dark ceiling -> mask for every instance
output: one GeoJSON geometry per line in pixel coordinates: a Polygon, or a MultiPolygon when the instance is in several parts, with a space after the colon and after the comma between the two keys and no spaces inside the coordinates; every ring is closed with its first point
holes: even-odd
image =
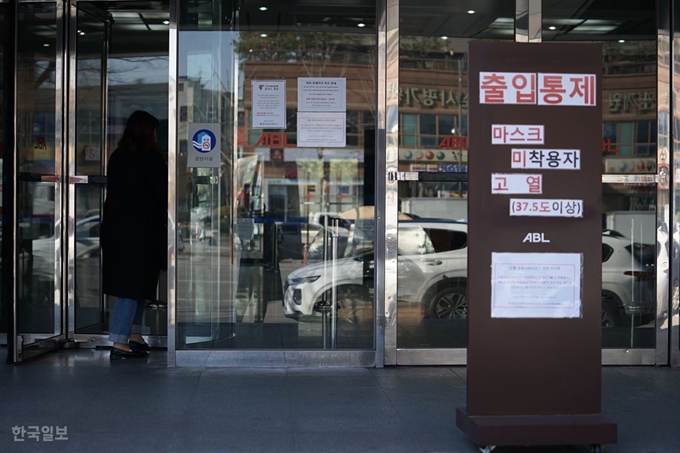
{"type": "MultiPolygon", "coordinates": [[[[186,28],[212,26],[214,15],[221,16],[220,29],[251,31],[332,30],[338,32],[375,33],[376,19],[376,1],[370,0],[179,0],[182,17],[192,20],[182,25],[186,28]]],[[[656,38],[655,2],[651,0],[543,0],[543,41],[558,41],[652,40],[656,38]]],[[[515,0],[400,0],[400,32],[402,36],[423,36],[482,39],[514,39],[515,0]]],[[[139,2],[78,2],[78,7],[93,16],[113,18],[113,34],[112,51],[127,51],[118,47],[131,45],[139,50],[148,46],[150,51],[157,46],[167,45],[167,22],[170,17],[170,0],[139,2]]],[[[33,27],[44,27],[44,35],[54,34],[54,20],[48,12],[45,22],[34,22],[33,27]]],[[[88,40],[82,39],[84,46],[88,40]]]]}
{"type": "MultiPolygon", "coordinates": [[[[628,39],[653,39],[656,35],[655,12],[655,2],[650,0],[542,0],[544,41],[628,39]]],[[[405,36],[442,36],[484,39],[512,39],[514,32],[515,1],[510,0],[467,0],[453,1],[431,0],[400,0],[400,33],[405,36]]],[[[355,28],[364,23],[361,32],[370,32],[376,23],[375,0],[296,0],[288,1],[256,0],[242,0],[239,12],[239,25],[241,29],[254,30],[280,30],[292,27],[301,28],[332,27],[360,31],[355,28]]]]}
{"type": "MultiPolygon", "coordinates": [[[[332,28],[363,33],[374,33],[376,21],[376,0],[223,0],[216,2],[209,0],[180,1],[181,9],[199,25],[212,21],[212,15],[219,11],[223,22],[235,22],[240,30],[266,31],[300,29],[332,28]]],[[[560,40],[654,39],[656,35],[655,2],[650,0],[542,0],[544,41],[560,40]]],[[[511,0],[400,0],[400,33],[405,36],[442,36],[484,39],[512,39],[514,32],[515,1],[511,0]]],[[[111,12],[119,26],[152,31],[163,27],[162,20],[169,16],[169,0],[148,2],[102,2],[98,6],[111,12]]]]}

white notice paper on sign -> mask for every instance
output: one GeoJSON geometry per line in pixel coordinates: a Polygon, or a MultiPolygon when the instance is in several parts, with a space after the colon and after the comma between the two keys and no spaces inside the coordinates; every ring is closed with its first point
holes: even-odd
{"type": "Polygon", "coordinates": [[[580,150],[568,149],[517,149],[513,148],[511,151],[511,168],[516,169],[521,169],[574,170],[580,170],[580,150]]]}
{"type": "Polygon", "coordinates": [[[219,168],[221,165],[220,134],[220,123],[188,123],[188,139],[189,143],[187,161],[188,167],[203,168],[219,168]]]}
{"type": "Polygon", "coordinates": [[[539,91],[538,105],[573,106],[597,106],[596,81],[596,75],[592,74],[552,74],[538,73],[538,93],[539,91]]]}
{"type": "Polygon", "coordinates": [[[571,199],[537,199],[539,198],[523,199],[511,198],[509,205],[510,209],[509,212],[510,216],[519,217],[559,217],[578,218],[583,217],[584,208],[583,205],[583,200],[571,199]]]}
{"type": "Polygon", "coordinates": [[[492,273],[491,318],[580,318],[582,314],[582,254],[578,253],[492,253],[492,273]]]}
{"type": "Polygon", "coordinates": [[[314,147],[318,148],[333,147],[346,147],[346,113],[314,113],[298,112],[297,119],[297,147],[314,147]]]}
{"type": "Polygon", "coordinates": [[[487,72],[480,72],[480,104],[536,104],[536,73],[487,72]]]}
{"type": "Polygon", "coordinates": [[[524,174],[516,173],[512,174],[498,173],[491,173],[491,190],[492,194],[542,194],[542,174],[524,174]]]}
{"type": "Polygon", "coordinates": [[[505,145],[509,144],[513,145],[522,144],[544,144],[544,137],[545,125],[518,125],[492,124],[492,145],[505,145]]]}
{"type": "Polygon", "coordinates": [[[254,80],[251,82],[252,92],[252,128],[257,129],[286,129],[286,84],[285,80],[264,81],[260,80],[254,80]]]}

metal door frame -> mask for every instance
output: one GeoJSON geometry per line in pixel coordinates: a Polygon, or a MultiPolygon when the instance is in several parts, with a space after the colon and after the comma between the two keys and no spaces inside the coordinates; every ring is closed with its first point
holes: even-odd
{"type": "MultiPolygon", "coordinates": [[[[77,112],[75,108],[77,101],[77,30],[78,12],[82,11],[91,16],[87,11],[78,8],[78,3],[130,3],[130,0],[70,0],[69,25],[69,75],[67,96],[69,101],[68,134],[68,143],[66,149],[68,158],[66,162],[68,179],[65,183],[67,185],[68,207],[67,218],[69,222],[67,239],[68,243],[67,269],[65,271],[65,281],[69,282],[66,291],[68,314],[68,338],[70,343],[82,348],[91,348],[112,346],[107,334],[84,334],[75,332],[75,241],[76,211],[75,194],[77,185],[106,184],[108,145],[107,134],[108,106],[108,63],[111,33],[111,22],[105,22],[104,58],[102,60],[102,69],[101,88],[102,146],[100,152],[103,175],[76,175],[76,149],[77,127],[76,120],[77,112]]],[[[167,336],[145,335],[148,343],[153,347],[165,347],[167,343],[167,336]]],[[[108,297],[101,291],[103,309],[107,310],[108,297]]],[[[137,0],[132,3],[152,3],[152,0],[137,0]]],[[[102,209],[104,199],[103,195],[102,200],[102,209]]]]}
{"type": "MultiPolygon", "coordinates": [[[[377,38],[378,42],[376,132],[376,229],[386,234],[376,241],[376,296],[375,337],[376,347],[374,351],[338,351],[331,354],[321,351],[210,351],[211,357],[205,356],[206,351],[175,351],[176,325],[176,269],[174,259],[176,236],[176,169],[178,107],[176,103],[179,0],[171,0],[169,34],[169,174],[168,253],[169,257],[168,282],[168,362],[172,367],[179,355],[191,354],[200,362],[204,360],[220,362],[240,357],[242,365],[257,365],[259,356],[268,363],[272,360],[299,360],[299,364],[327,363],[330,358],[337,364],[384,365],[409,364],[465,364],[466,349],[398,349],[396,342],[396,275],[397,181],[389,181],[384,175],[398,170],[398,97],[386,90],[387,82],[399,84],[399,0],[377,0],[377,38]]],[[[73,281],[74,239],[70,233],[66,252],[61,246],[65,219],[73,234],[73,207],[71,191],[63,188],[68,182],[62,180],[64,175],[72,175],[75,168],[74,154],[75,122],[69,104],[75,100],[74,74],[69,70],[75,58],[73,38],[67,48],[64,33],[74,24],[67,24],[68,8],[77,7],[78,0],[19,0],[18,4],[33,3],[54,3],[57,8],[57,66],[55,146],[61,146],[62,152],[55,155],[55,173],[58,178],[55,193],[55,232],[55,300],[62,300],[62,287],[69,293],[62,303],[62,334],[54,338],[64,340],[73,330],[71,315],[74,305],[73,281]]],[[[661,320],[671,321],[678,308],[660,304],[657,308],[656,345],[655,349],[602,349],[603,364],[680,364],[677,325],[665,330],[660,329],[661,320]]],[[[542,13],[540,0],[516,0],[516,41],[540,42],[542,13]]],[[[667,83],[673,72],[663,73],[661,68],[667,68],[662,50],[672,49],[671,15],[679,0],[660,0],[657,4],[657,46],[660,51],[657,72],[658,81],[667,83]]],[[[662,108],[667,112],[675,109],[659,82],[657,113],[659,129],[663,126],[670,130],[669,115],[661,116],[662,108]]],[[[668,227],[668,222],[662,215],[675,204],[673,198],[658,193],[657,198],[657,220],[668,227]]],[[[11,246],[15,258],[12,266],[13,282],[17,277],[17,245],[15,241],[11,246]]],[[[12,286],[13,329],[16,333],[16,288],[12,286]]],[[[16,361],[21,360],[21,345],[14,344],[11,355],[16,361]]],[[[672,297],[670,282],[656,291],[672,297]]],[[[614,175],[603,175],[603,182],[616,182],[618,177],[614,175]]],[[[16,167],[14,162],[13,186],[15,191],[18,185],[16,167]]],[[[14,15],[15,33],[18,28],[18,15],[14,15]]],[[[18,215],[13,211],[13,221],[16,229],[18,215]]],[[[629,178],[648,178],[648,175],[633,175],[629,178]]],[[[657,142],[657,153],[661,153],[661,143],[657,142]]],[[[13,127],[15,137],[17,132],[15,120],[13,127]]],[[[675,174],[671,171],[671,182],[675,174]]]]}
{"type": "MultiPolygon", "coordinates": [[[[177,306],[177,269],[175,259],[177,230],[176,226],[177,216],[176,194],[177,190],[177,168],[179,112],[177,91],[178,85],[179,31],[178,26],[180,0],[170,0],[171,9],[170,22],[170,55],[168,108],[169,116],[169,154],[168,163],[169,179],[168,202],[168,279],[167,283],[168,305],[168,366],[313,366],[352,366],[363,367],[382,366],[381,323],[382,302],[380,297],[375,297],[376,315],[374,321],[374,340],[376,348],[368,350],[176,350],[177,334],[176,314],[177,306]]],[[[376,132],[376,157],[380,155],[380,136],[384,137],[385,104],[381,100],[384,94],[387,28],[388,19],[387,6],[397,4],[396,0],[376,0],[376,20],[378,51],[378,59],[376,77],[378,85],[384,88],[376,88],[376,124],[378,128],[376,132]]],[[[384,180],[384,170],[378,159],[376,167],[376,192],[380,195],[380,185],[384,180]]],[[[384,210],[383,200],[379,195],[376,199],[376,221],[379,226],[384,219],[381,214],[384,210]]],[[[378,268],[380,260],[376,258],[376,295],[381,284],[378,268]]],[[[233,143],[232,156],[238,156],[238,143],[233,143]]],[[[380,248],[376,248],[376,255],[380,255],[380,248]]]]}
{"type": "MultiPolygon", "coordinates": [[[[388,92],[387,83],[399,85],[399,0],[376,0],[378,54],[377,58],[376,157],[376,229],[386,234],[376,236],[375,321],[375,351],[369,351],[237,351],[176,351],[176,265],[174,261],[176,229],[176,192],[178,108],[177,104],[178,12],[179,0],[172,0],[171,5],[170,30],[169,154],[168,291],[168,361],[170,366],[183,365],[277,366],[330,364],[368,366],[401,365],[466,365],[467,349],[398,349],[397,344],[397,207],[398,201],[397,178],[389,179],[388,175],[398,173],[399,113],[398,94],[388,92]]],[[[639,365],[667,365],[672,354],[674,364],[680,364],[680,352],[677,347],[677,325],[671,331],[661,331],[661,320],[668,319],[669,309],[661,303],[657,307],[656,346],[650,349],[602,349],[602,364],[639,365]],[[676,346],[669,348],[670,336],[676,346]]],[[[540,43],[542,38],[542,17],[541,0],[516,0],[515,42],[540,43]]],[[[657,4],[658,26],[659,30],[657,44],[659,49],[668,42],[668,24],[670,20],[670,0],[660,0],[657,4]]],[[[612,182],[650,181],[650,174],[635,175],[603,175],[603,183],[612,182]]],[[[661,70],[661,53],[656,75],[660,82],[666,76],[661,70]]],[[[657,293],[670,294],[669,283],[657,289],[657,293]]],[[[663,209],[657,209],[657,219],[663,222],[663,209]]],[[[657,195],[657,207],[662,200],[668,207],[668,201],[657,195]]],[[[659,175],[651,175],[655,182],[659,175]]],[[[677,314],[677,306],[671,312],[677,314]]]]}
{"type": "MultiPolygon", "coordinates": [[[[65,270],[67,285],[66,292],[66,308],[68,312],[68,338],[78,342],[88,341],[93,343],[103,335],[94,334],[90,335],[76,334],[75,274],[75,259],[76,201],[76,184],[89,184],[90,177],[76,174],[77,107],[77,38],[78,16],[80,10],[76,0],[72,0],[69,5],[68,27],[69,35],[69,69],[68,90],[67,95],[69,100],[68,133],[68,141],[64,149],[67,154],[66,164],[68,181],[65,181],[68,201],[67,206],[67,217],[68,221],[66,238],[68,246],[66,250],[67,255],[65,270]]],[[[105,25],[102,62],[100,79],[101,83],[101,138],[100,157],[104,170],[102,174],[106,174],[107,114],[108,107],[107,100],[107,69],[108,51],[110,36],[110,21],[102,21],[105,25]]],[[[99,299],[105,309],[106,297],[102,292],[99,299]]]]}
{"type": "MultiPolygon", "coordinates": [[[[46,351],[52,351],[67,345],[74,345],[91,347],[111,345],[104,334],[75,334],[75,185],[91,182],[91,177],[75,175],[76,103],[77,82],[76,77],[77,51],[76,46],[78,11],[78,0],[18,0],[17,4],[53,3],[56,8],[56,34],[55,107],[56,111],[55,126],[55,176],[42,177],[46,181],[55,182],[55,278],[54,297],[61,305],[61,334],[37,340],[31,346],[41,347],[47,345],[46,351]]],[[[17,260],[18,246],[15,235],[12,239],[12,263],[11,288],[4,289],[5,294],[11,295],[11,307],[10,332],[7,336],[11,362],[23,361],[23,343],[24,337],[30,340],[31,336],[19,336],[17,330],[17,290],[16,283],[18,275],[17,260]]],[[[106,166],[107,76],[106,66],[110,35],[107,29],[104,56],[102,63],[102,140],[104,145],[101,149],[102,163],[106,166]]],[[[19,184],[16,159],[12,159],[12,187],[14,195],[12,199],[11,222],[16,231],[18,219],[16,211],[16,192],[19,184]]],[[[18,11],[14,9],[13,21],[14,41],[13,55],[16,60],[18,29],[18,11]]],[[[150,337],[149,342],[155,346],[164,346],[167,337],[150,337]]],[[[16,66],[14,67],[13,108],[15,112],[17,101],[16,66]]],[[[16,143],[17,126],[15,114],[12,126],[12,144],[16,143]]],[[[122,2],[127,0],[89,0],[81,3],[122,2]]]]}
{"type": "MultiPolygon", "coordinates": [[[[385,313],[384,365],[467,365],[467,352],[466,348],[448,349],[401,349],[397,347],[397,263],[396,236],[398,201],[397,187],[398,173],[398,114],[390,113],[390,109],[398,109],[398,99],[392,92],[392,98],[387,100],[386,128],[387,132],[385,173],[387,177],[385,204],[385,282],[384,289],[385,313]]],[[[680,364],[677,328],[662,330],[661,326],[664,321],[670,322],[668,300],[673,300],[670,279],[666,279],[666,285],[657,288],[657,300],[655,331],[655,348],[644,349],[622,348],[602,349],[602,365],[668,365],[671,354],[675,365],[680,364]],[[663,304],[661,295],[667,295],[663,304]],[[674,346],[669,350],[671,338],[674,346]]],[[[658,51],[657,77],[659,89],[657,107],[658,129],[662,130],[661,120],[666,119],[665,130],[671,131],[669,115],[663,117],[659,112],[670,111],[670,99],[662,89],[664,81],[668,85],[669,75],[662,72],[664,57],[668,58],[671,12],[668,0],[657,1],[658,51]]],[[[515,42],[540,43],[542,39],[542,0],[516,0],[515,29],[515,42]]],[[[388,0],[387,26],[392,40],[387,46],[387,80],[399,86],[399,0],[388,0]]],[[[657,190],[657,224],[669,227],[668,221],[664,216],[668,211],[673,198],[668,196],[668,191],[657,190]]],[[[603,175],[603,182],[650,182],[650,176],[655,184],[659,181],[658,175],[603,175]]],[[[657,133],[657,162],[661,162],[662,138],[657,133]]],[[[660,257],[657,253],[656,269],[660,269],[660,257]]],[[[678,308],[674,306],[670,314],[677,313],[678,308]]],[[[671,183],[675,173],[671,170],[671,183]]]]}
{"type": "MultiPolygon", "coordinates": [[[[7,360],[14,363],[21,362],[29,357],[25,355],[25,339],[32,340],[26,347],[38,348],[38,353],[30,355],[41,355],[58,349],[67,337],[67,319],[64,301],[61,297],[63,266],[62,231],[64,203],[63,182],[64,167],[63,152],[57,152],[64,147],[64,127],[63,120],[68,112],[64,95],[64,85],[66,77],[65,54],[65,0],[45,0],[29,1],[19,0],[17,7],[14,11],[14,57],[16,61],[18,52],[19,22],[18,5],[27,4],[51,3],[55,5],[56,34],[55,63],[55,138],[54,175],[41,175],[39,181],[55,183],[54,216],[55,261],[54,276],[54,301],[60,301],[61,329],[59,334],[48,337],[44,335],[21,335],[17,325],[18,311],[17,293],[18,265],[18,247],[17,240],[18,216],[16,210],[19,179],[17,160],[13,157],[12,172],[13,197],[12,204],[12,290],[12,316],[8,337],[9,354],[7,360]]],[[[14,85],[13,102],[14,112],[16,112],[18,91],[16,68],[15,64],[14,69],[14,85]]],[[[16,156],[16,139],[18,128],[15,114],[12,130],[14,154],[16,156]]]]}

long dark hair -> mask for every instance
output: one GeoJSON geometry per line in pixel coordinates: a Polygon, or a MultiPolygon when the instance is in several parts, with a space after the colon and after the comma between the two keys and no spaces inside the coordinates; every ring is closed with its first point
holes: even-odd
{"type": "Polygon", "coordinates": [[[118,143],[119,147],[124,148],[132,152],[138,152],[147,149],[153,150],[159,152],[160,150],[157,143],[156,132],[159,127],[159,120],[152,115],[144,111],[138,110],[131,114],[127,121],[125,129],[122,137],[118,143]]]}

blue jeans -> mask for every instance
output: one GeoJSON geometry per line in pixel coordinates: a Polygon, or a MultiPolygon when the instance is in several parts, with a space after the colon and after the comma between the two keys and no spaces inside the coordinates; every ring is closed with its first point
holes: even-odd
{"type": "Polygon", "coordinates": [[[142,329],[142,323],[146,301],[144,300],[137,300],[122,298],[117,298],[110,324],[110,331],[109,340],[118,343],[128,343],[130,334],[133,333],[141,333],[142,329]]]}

